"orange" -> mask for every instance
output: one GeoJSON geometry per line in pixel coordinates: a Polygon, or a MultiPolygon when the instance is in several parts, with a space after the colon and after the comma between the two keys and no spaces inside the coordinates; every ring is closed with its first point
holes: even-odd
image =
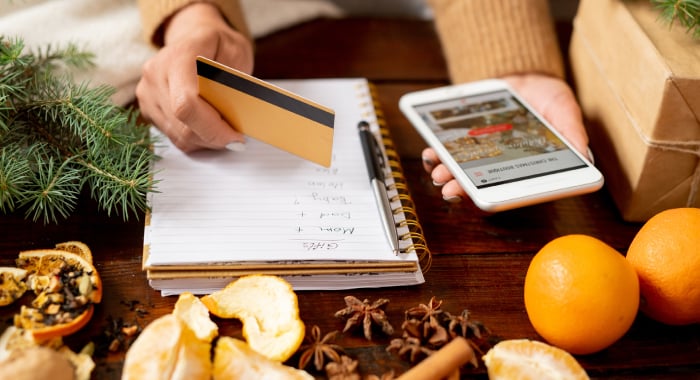
{"type": "Polygon", "coordinates": [[[567,235],[555,239],[547,244],[533,257],[526,274],[524,289],[525,308],[531,323],[537,332],[548,342],[574,354],[589,354],[605,349],[624,335],[634,322],[639,307],[639,286],[636,272],[624,256],[602,241],[588,235],[567,235]]]}
{"type": "Polygon", "coordinates": [[[77,254],[57,249],[39,249],[20,252],[16,263],[17,267],[27,271],[27,286],[34,291],[36,297],[29,306],[22,306],[19,314],[15,315],[14,322],[15,326],[29,330],[37,341],[44,341],[57,337],[65,336],[76,332],[89,322],[94,312],[94,304],[101,302],[102,292],[102,283],[97,271],[90,261],[77,254]],[[67,292],[71,293],[71,297],[66,296],[67,292]]]}
{"type": "Polygon", "coordinates": [[[524,339],[514,339],[499,342],[484,355],[483,359],[487,369],[489,380],[509,380],[513,379],[528,380],[538,380],[559,379],[582,380],[589,379],[588,375],[572,355],[562,349],[547,344],[542,342],[524,339]]]}
{"type": "Polygon", "coordinates": [[[666,324],[681,325],[700,323],[700,208],[676,208],[663,211],[655,215],[646,222],[635,236],[628,249],[627,258],[638,273],[642,299],[640,310],[651,318],[666,324]]]}

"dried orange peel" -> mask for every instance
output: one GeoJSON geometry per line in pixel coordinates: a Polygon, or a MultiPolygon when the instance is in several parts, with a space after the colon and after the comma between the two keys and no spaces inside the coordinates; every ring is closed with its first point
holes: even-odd
{"type": "Polygon", "coordinates": [[[122,373],[122,380],[137,379],[211,379],[211,364],[210,355],[211,343],[204,340],[200,340],[182,319],[173,314],[168,314],[158,318],[146,326],[128,350],[124,362],[122,373]]]}
{"type": "Polygon", "coordinates": [[[210,342],[218,335],[218,326],[209,318],[209,311],[199,298],[188,292],[185,292],[179,295],[179,296],[172,313],[178,317],[194,332],[198,339],[205,341],[210,342]]]}
{"type": "MultiPolygon", "coordinates": [[[[127,351],[122,372],[122,380],[153,378],[174,380],[196,378],[220,380],[247,378],[253,375],[258,378],[313,379],[305,371],[286,366],[255,351],[246,342],[229,337],[217,337],[213,359],[211,355],[212,342],[218,335],[218,326],[209,318],[209,311],[203,302],[193,294],[185,292],[180,295],[171,314],[160,317],[146,326],[139,336],[127,351]]],[[[255,282],[268,280],[257,278],[255,282]]],[[[268,300],[259,300],[267,304],[268,300]]]]}
{"type": "Polygon", "coordinates": [[[267,358],[251,348],[246,342],[232,337],[221,337],[217,342],[215,349],[215,353],[212,374],[214,380],[256,379],[273,379],[306,380],[315,379],[309,373],[267,358]]]}
{"type": "Polygon", "coordinates": [[[74,333],[86,325],[90,320],[94,312],[94,304],[101,302],[102,294],[102,283],[99,275],[91,261],[91,255],[87,258],[75,253],[58,249],[38,249],[19,252],[19,256],[16,260],[16,267],[27,272],[26,284],[36,295],[30,305],[23,305],[14,318],[14,325],[30,331],[34,339],[38,341],[45,341],[52,338],[65,336],[74,333]]]}
{"type": "Polygon", "coordinates": [[[508,380],[512,379],[533,380],[561,379],[582,380],[588,380],[589,376],[573,356],[565,350],[539,341],[524,339],[512,339],[499,342],[489,350],[483,358],[490,380],[508,380]]]}
{"type": "Polygon", "coordinates": [[[240,278],[232,282],[224,288],[200,299],[213,315],[223,318],[237,318],[243,323],[243,335],[251,348],[272,360],[283,362],[293,355],[302,343],[305,335],[305,326],[299,315],[298,301],[296,294],[289,283],[281,277],[269,275],[248,275],[240,278]]]}

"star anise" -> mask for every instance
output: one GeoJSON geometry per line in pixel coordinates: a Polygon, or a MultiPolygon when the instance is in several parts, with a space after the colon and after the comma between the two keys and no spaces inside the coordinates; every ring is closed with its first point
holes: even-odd
{"type": "Polygon", "coordinates": [[[327,358],[334,362],[338,362],[341,358],[339,352],[343,352],[343,348],[338,345],[330,343],[335,338],[338,333],[338,330],[329,333],[322,337],[320,328],[315,324],[311,329],[311,335],[306,337],[307,344],[301,347],[303,351],[299,360],[299,368],[304,370],[313,356],[314,365],[317,370],[320,371],[324,368],[325,358],[327,358]]]}
{"type": "Polygon", "coordinates": [[[445,313],[449,321],[448,328],[451,337],[461,336],[468,339],[473,337],[477,339],[482,339],[483,334],[489,334],[490,332],[480,321],[474,321],[470,319],[470,312],[465,308],[460,315],[456,316],[446,312],[445,313]]]}
{"type": "Polygon", "coordinates": [[[345,355],[342,355],[339,361],[328,363],[325,367],[326,375],[329,380],[360,380],[360,376],[357,372],[358,361],[351,358],[345,355]]]}
{"type": "Polygon", "coordinates": [[[439,348],[443,346],[449,342],[450,338],[446,328],[438,323],[436,319],[431,318],[427,321],[423,322],[423,337],[428,345],[432,347],[439,348]]]}
{"type": "Polygon", "coordinates": [[[408,358],[411,362],[415,363],[430,355],[435,351],[423,345],[420,338],[406,336],[408,337],[397,338],[392,340],[386,350],[389,352],[395,352],[400,357],[408,356],[408,358]]]}
{"type": "Polygon", "coordinates": [[[415,319],[408,319],[402,325],[403,337],[410,337],[418,339],[422,344],[431,348],[439,348],[448,342],[450,339],[446,328],[439,324],[433,319],[426,321],[422,321],[415,319]]]}
{"type": "Polygon", "coordinates": [[[431,319],[435,319],[436,323],[439,315],[443,313],[443,311],[441,308],[442,300],[438,300],[437,301],[435,297],[431,297],[428,304],[420,304],[405,311],[406,319],[410,319],[414,318],[421,321],[425,321],[431,319]]]}
{"type": "Polygon", "coordinates": [[[455,316],[448,313],[445,313],[448,318],[448,330],[451,337],[461,336],[465,338],[473,350],[481,356],[487,351],[490,345],[487,341],[487,337],[490,335],[490,331],[479,321],[474,321],[469,318],[469,311],[465,308],[459,316],[455,316]]]}
{"type": "Polygon", "coordinates": [[[372,340],[372,329],[373,323],[378,324],[383,332],[388,335],[393,334],[394,330],[385,313],[384,309],[390,300],[383,298],[379,299],[370,304],[369,300],[366,299],[362,301],[353,296],[346,296],[344,299],[347,306],[335,313],[335,317],[348,317],[343,332],[350,330],[354,326],[358,325],[362,322],[364,335],[367,340],[372,340]]]}

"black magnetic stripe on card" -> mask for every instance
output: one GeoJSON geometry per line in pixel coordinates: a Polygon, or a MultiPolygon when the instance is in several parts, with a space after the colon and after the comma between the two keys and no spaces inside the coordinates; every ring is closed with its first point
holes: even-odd
{"type": "Polygon", "coordinates": [[[334,127],[334,114],[318,108],[299,100],[281,93],[259,84],[205,63],[197,60],[197,74],[203,77],[211,80],[277,106],[306,118],[317,122],[330,128],[334,127]]]}

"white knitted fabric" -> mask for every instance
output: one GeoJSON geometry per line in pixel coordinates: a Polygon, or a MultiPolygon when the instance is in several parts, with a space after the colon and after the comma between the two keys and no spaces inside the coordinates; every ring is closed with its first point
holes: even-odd
{"type": "MultiPolygon", "coordinates": [[[[116,104],[124,105],[134,100],[134,90],[140,76],[142,65],[156,50],[143,39],[138,8],[135,0],[0,0],[0,34],[7,38],[21,38],[29,49],[34,50],[48,46],[64,46],[69,42],[73,42],[83,49],[95,53],[95,68],[74,74],[75,81],[81,83],[112,85],[117,91],[113,97],[116,104]]],[[[394,11],[399,15],[411,13],[424,18],[427,14],[421,0],[241,0],[253,37],[257,38],[301,22],[318,17],[341,17],[347,14],[373,13],[387,15],[394,11]]]]}
{"type": "Polygon", "coordinates": [[[33,50],[50,46],[64,46],[70,41],[83,49],[94,53],[96,66],[92,69],[74,73],[75,80],[80,83],[87,82],[94,84],[109,84],[118,89],[112,99],[118,104],[125,104],[134,99],[134,89],[140,75],[142,63],[156,51],[143,40],[138,9],[134,1],[130,0],[16,0],[8,1],[0,0],[0,33],[6,38],[21,38],[29,49],[33,50]]]}

